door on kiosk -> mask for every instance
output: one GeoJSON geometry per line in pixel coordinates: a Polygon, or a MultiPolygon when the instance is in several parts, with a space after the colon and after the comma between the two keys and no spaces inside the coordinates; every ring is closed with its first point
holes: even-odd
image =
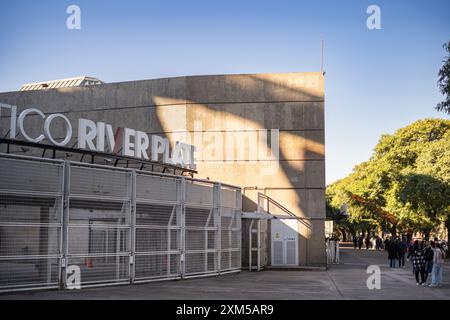
{"type": "Polygon", "coordinates": [[[271,241],[272,245],[271,249],[272,255],[272,266],[294,266],[299,264],[298,257],[298,228],[296,219],[271,219],[271,241]]]}

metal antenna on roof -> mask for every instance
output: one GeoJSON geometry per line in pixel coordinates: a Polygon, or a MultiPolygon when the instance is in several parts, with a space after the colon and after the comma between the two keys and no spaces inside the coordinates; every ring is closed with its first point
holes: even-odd
{"type": "Polygon", "coordinates": [[[324,51],[324,42],[322,38],[321,43],[321,65],[320,70],[323,75],[324,73],[323,67],[324,51]]]}

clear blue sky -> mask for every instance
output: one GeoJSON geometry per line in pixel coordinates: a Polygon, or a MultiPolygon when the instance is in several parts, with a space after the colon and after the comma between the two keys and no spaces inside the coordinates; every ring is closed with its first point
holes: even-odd
{"type": "Polygon", "coordinates": [[[367,159],[381,134],[389,133],[416,120],[428,117],[447,117],[442,113],[438,113],[432,108],[441,98],[436,85],[438,71],[444,56],[442,44],[450,39],[450,0],[414,1],[364,1],[360,0],[330,1],[236,1],[232,0],[220,1],[134,1],[64,0],[42,1],[0,0],[0,91],[16,91],[23,83],[83,75],[95,76],[106,82],[111,82],[197,74],[252,73],[305,71],[318,71],[320,67],[320,39],[325,40],[327,183],[346,176],[356,164],[367,159]],[[71,3],[81,7],[81,30],[67,30],[66,25],[66,9],[71,3]],[[368,30],[366,26],[368,4],[380,5],[382,30],[368,30]]]}

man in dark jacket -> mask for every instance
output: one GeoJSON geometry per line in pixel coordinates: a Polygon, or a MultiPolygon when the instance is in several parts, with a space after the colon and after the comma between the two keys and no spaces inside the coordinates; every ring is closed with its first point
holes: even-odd
{"type": "Polygon", "coordinates": [[[369,236],[368,235],[365,239],[365,243],[366,249],[367,250],[369,249],[371,244],[369,236]]]}
{"type": "Polygon", "coordinates": [[[361,235],[358,239],[358,247],[360,251],[363,244],[363,238],[361,235]]]}
{"type": "Polygon", "coordinates": [[[382,246],[382,242],[381,238],[377,236],[376,241],[376,249],[379,250],[380,250],[382,246]]]}
{"type": "Polygon", "coordinates": [[[384,248],[387,252],[389,249],[390,242],[389,238],[386,237],[384,241],[384,248]]]}
{"type": "Polygon", "coordinates": [[[426,282],[428,278],[428,275],[431,273],[433,265],[433,258],[434,252],[432,249],[432,247],[434,243],[432,240],[429,244],[427,244],[423,250],[424,260],[425,260],[424,277],[424,282],[426,282]]]}
{"type": "Polygon", "coordinates": [[[396,241],[392,240],[389,242],[388,251],[388,258],[390,262],[390,267],[395,269],[396,261],[398,258],[398,253],[396,241]]]}
{"type": "Polygon", "coordinates": [[[406,248],[406,244],[403,240],[399,240],[397,244],[397,252],[399,263],[399,268],[405,268],[405,260],[406,248]]]}

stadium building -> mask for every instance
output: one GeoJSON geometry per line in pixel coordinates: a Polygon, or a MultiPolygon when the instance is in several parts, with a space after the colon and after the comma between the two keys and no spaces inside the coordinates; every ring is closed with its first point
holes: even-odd
{"type": "Polygon", "coordinates": [[[242,269],[261,270],[265,268],[326,266],[324,230],[325,216],[324,79],[323,73],[287,73],[191,76],[115,83],[104,83],[96,78],[84,77],[26,84],[18,91],[0,93],[0,290],[5,291],[22,289],[101,285],[185,278],[238,272],[242,269]]]}

